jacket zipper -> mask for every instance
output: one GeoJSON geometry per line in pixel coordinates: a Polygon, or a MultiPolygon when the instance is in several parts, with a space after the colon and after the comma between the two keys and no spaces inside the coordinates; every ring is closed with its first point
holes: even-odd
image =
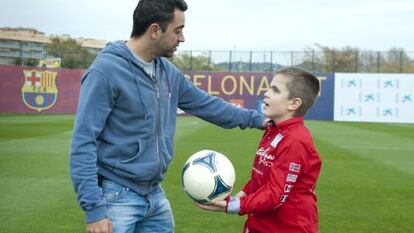
{"type": "Polygon", "coordinates": [[[152,181],[150,181],[147,188],[146,197],[149,195],[150,187],[152,186],[153,182],[157,176],[159,172],[160,168],[161,161],[160,154],[159,144],[160,126],[160,93],[156,76],[152,77],[154,78],[150,77],[154,85],[156,92],[157,111],[156,130],[156,152],[158,160],[158,166],[157,171],[154,176],[152,181]]]}

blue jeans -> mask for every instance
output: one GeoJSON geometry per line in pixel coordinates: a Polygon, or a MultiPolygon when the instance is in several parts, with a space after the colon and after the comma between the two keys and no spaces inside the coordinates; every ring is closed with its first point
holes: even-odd
{"type": "Polygon", "coordinates": [[[104,179],[102,182],[102,188],[107,204],[107,215],[110,219],[112,223],[113,233],[170,233],[174,232],[174,222],[171,207],[162,188],[159,186],[151,193],[146,196],[140,195],[126,187],[114,182],[110,180],[104,179]]]}

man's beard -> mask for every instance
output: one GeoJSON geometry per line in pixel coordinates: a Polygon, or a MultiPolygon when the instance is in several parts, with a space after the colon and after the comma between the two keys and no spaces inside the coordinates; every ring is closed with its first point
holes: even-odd
{"type": "Polygon", "coordinates": [[[175,55],[174,54],[169,52],[166,52],[160,55],[162,57],[171,58],[175,55]]]}
{"type": "Polygon", "coordinates": [[[165,51],[159,56],[164,57],[170,58],[174,56],[174,52],[176,51],[176,47],[174,47],[174,48],[167,51],[165,51]]]}

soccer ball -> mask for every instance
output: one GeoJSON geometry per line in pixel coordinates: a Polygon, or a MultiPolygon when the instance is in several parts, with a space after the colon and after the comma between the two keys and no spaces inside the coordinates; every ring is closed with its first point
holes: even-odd
{"type": "Polygon", "coordinates": [[[235,171],[233,165],[227,157],[220,153],[210,150],[202,150],[192,155],[186,162],[182,171],[182,180],[184,191],[195,201],[201,203],[207,203],[216,200],[224,200],[232,191],[235,180],[235,171]]]}

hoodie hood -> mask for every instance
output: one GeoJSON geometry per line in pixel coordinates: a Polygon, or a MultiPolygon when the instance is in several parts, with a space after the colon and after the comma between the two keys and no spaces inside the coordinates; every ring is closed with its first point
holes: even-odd
{"type": "MultiPolygon", "coordinates": [[[[147,109],[149,108],[145,102],[142,97],[142,91],[140,87],[142,86],[142,77],[146,76],[151,79],[146,73],[143,67],[137,60],[132,52],[126,45],[126,41],[117,41],[113,42],[109,42],[105,48],[101,52],[102,55],[106,54],[110,54],[118,57],[127,61],[130,71],[136,78],[136,83],[138,90],[138,98],[145,109],[145,119],[148,119],[149,110],[147,109]]],[[[159,62],[157,62],[157,57],[154,61],[156,65],[155,70],[160,70],[156,68],[159,62]]]]}
{"type": "MultiPolygon", "coordinates": [[[[131,50],[131,49],[127,47],[126,42],[128,41],[116,41],[112,42],[109,42],[106,46],[101,52],[102,54],[109,53],[113,55],[117,56],[129,61],[134,65],[142,69],[142,65],[138,62],[131,50]]],[[[161,62],[161,58],[157,57],[153,60],[156,65],[156,69],[157,69],[161,62]]]]}
{"type": "MultiPolygon", "coordinates": [[[[142,71],[148,78],[153,79],[145,71],[144,67],[138,61],[133,53],[130,48],[128,48],[125,41],[117,40],[119,41],[109,42],[106,47],[102,50],[101,54],[109,53],[124,59],[128,61],[131,71],[135,73],[137,76],[142,77],[141,73],[137,74],[136,68],[142,71]]],[[[156,57],[154,60],[155,68],[155,79],[158,79],[161,74],[159,73],[165,70],[165,63],[164,59],[160,57],[156,57]]],[[[167,79],[167,84],[169,95],[171,95],[171,84],[169,75],[164,75],[167,79]]]]}
{"type": "Polygon", "coordinates": [[[109,53],[123,58],[132,60],[134,59],[133,55],[126,45],[126,42],[128,41],[123,41],[119,40],[119,41],[110,42],[102,49],[101,54],[109,53]]]}

